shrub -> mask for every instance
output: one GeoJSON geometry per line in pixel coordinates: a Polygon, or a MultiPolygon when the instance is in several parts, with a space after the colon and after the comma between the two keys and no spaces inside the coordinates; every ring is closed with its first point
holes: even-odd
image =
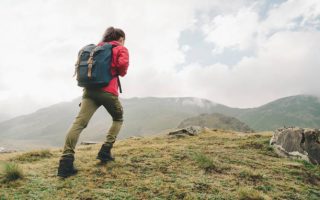
{"type": "Polygon", "coordinates": [[[17,164],[13,163],[7,163],[5,164],[4,165],[4,181],[7,182],[14,181],[18,179],[22,179],[24,175],[23,176],[23,172],[22,170],[17,164]]]}

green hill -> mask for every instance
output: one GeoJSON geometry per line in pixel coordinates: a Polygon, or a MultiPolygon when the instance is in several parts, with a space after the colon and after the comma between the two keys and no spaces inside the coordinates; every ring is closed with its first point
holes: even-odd
{"type": "Polygon", "coordinates": [[[294,126],[314,128],[320,128],[320,103],[319,98],[313,96],[301,95],[293,96],[280,99],[267,104],[257,108],[249,109],[244,110],[238,113],[233,115],[242,121],[246,123],[255,130],[274,130],[280,127],[287,126],[294,126]]]}
{"type": "Polygon", "coordinates": [[[239,134],[222,131],[208,131],[197,136],[180,138],[161,136],[138,139],[128,139],[116,142],[114,152],[117,161],[103,166],[97,165],[95,157],[100,145],[86,146],[81,146],[77,149],[75,165],[80,169],[77,175],[66,179],[60,179],[55,176],[58,162],[61,151],[57,150],[4,154],[0,154],[0,163],[5,166],[8,162],[18,164],[23,171],[25,178],[10,182],[6,181],[4,171],[0,170],[0,199],[160,199],[298,199],[315,200],[320,198],[320,168],[304,162],[280,158],[275,155],[268,145],[271,133],[247,134],[239,134]]]}
{"type": "Polygon", "coordinates": [[[198,116],[185,119],[179,124],[178,128],[183,128],[187,126],[191,126],[194,125],[203,127],[207,127],[213,129],[218,129],[231,130],[243,132],[253,132],[253,131],[249,126],[244,123],[233,117],[231,117],[218,113],[213,113],[211,114],[202,114],[198,116]]]}

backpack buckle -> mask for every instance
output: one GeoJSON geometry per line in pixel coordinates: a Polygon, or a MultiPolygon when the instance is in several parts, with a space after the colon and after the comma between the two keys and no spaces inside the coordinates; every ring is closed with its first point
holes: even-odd
{"type": "Polygon", "coordinates": [[[91,57],[91,54],[87,62],[88,64],[88,73],[87,74],[88,78],[91,78],[92,77],[92,73],[93,61],[93,54],[91,57]]]}

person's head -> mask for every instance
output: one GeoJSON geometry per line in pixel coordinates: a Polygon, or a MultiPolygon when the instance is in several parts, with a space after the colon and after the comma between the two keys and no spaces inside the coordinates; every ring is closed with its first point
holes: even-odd
{"type": "Polygon", "coordinates": [[[123,30],[122,30],[118,28],[110,27],[108,28],[107,28],[103,35],[102,40],[102,42],[104,42],[117,41],[121,43],[121,45],[124,45],[125,38],[125,34],[123,30]]]}

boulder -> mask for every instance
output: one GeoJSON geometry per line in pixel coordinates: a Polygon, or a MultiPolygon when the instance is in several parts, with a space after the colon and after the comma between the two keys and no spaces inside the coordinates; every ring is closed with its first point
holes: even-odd
{"type": "Polygon", "coordinates": [[[305,160],[314,164],[320,164],[320,133],[319,129],[311,129],[297,128],[294,127],[290,128],[282,128],[275,131],[272,138],[271,137],[270,143],[274,148],[277,154],[281,156],[288,157],[296,158],[305,160]]]}
{"type": "Polygon", "coordinates": [[[180,129],[177,130],[169,133],[169,135],[174,136],[180,137],[189,136],[193,136],[197,135],[202,132],[205,128],[198,126],[191,126],[187,127],[180,129]]]}

